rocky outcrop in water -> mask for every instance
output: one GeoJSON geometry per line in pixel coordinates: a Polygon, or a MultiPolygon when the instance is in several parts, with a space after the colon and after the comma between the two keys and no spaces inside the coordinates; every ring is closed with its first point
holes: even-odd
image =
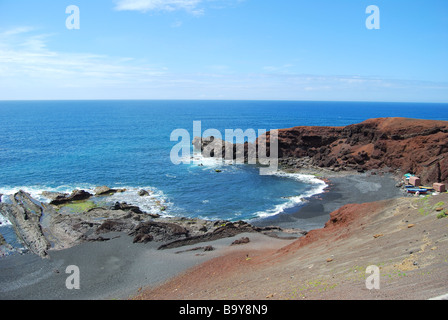
{"type": "Polygon", "coordinates": [[[12,224],[18,237],[30,251],[42,257],[46,257],[48,249],[51,247],[50,243],[44,236],[40,222],[43,212],[42,206],[28,194],[20,190],[19,192],[10,197],[11,203],[12,204],[0,203],[0,212],[6,216],[12,224]]]}
{"type": "Polygon", "coordinates": [[[68,203],[74,201],[86,200],[88,199],[93,195],[88,192],[83,190],[74,190],[70,195],[64,194],[60,194],[55,197],[51,202],[52,205],[60,205],[68,203]]]}
{"type": "Polygon", "coordinates": [[[112,189],[106,186],[99,186],[101,187],[96,187],[94,190],[96,196],[101,196],[110,195],[114,194],[118,192],[120,193],[126,191],[126,189],[112,189]]]}

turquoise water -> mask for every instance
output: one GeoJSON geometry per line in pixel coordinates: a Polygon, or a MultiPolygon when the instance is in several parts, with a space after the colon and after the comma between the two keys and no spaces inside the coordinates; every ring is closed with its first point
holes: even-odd
{"type": "Polygon", "coordinates": [[[44,190],[70,191],[76,188],[91,190],[96,186],[104,185],[129,189],[126,193],[115,196],[120,200],[139,205],[148,211],[153,211],[156,200],[168,207],[164,214],[207,218],[211,219],[248,220],[277,214],[286,208],[299,205],[303,198],[322,191],[324,185],[313,177],[290,175],[261,176],[257,167],[248,165],[224,165],[211,161],[203,161],[204,167],[196,163],[175,165],[170,160],[170,151],[178,143],[170,141],[172,131],[179,128],[188,130],[192,137],[193,121],[202,121],[202,130],[214,128],[224,133],[224,129],[264,129],[268,130],[303,125],[324,125],[341,126],[360,122],[370,118],[396,116],[448,120],[448,104],[309,102],[242,101],[28,101],[12,102],[2,101],[0,105],[0,193],[9,194],[22,188],[43,201],[47,200],[39,195],[44,190]],[[153,191],[152,197],[140,198],[135,193],[143,188],[153,191]],[[222,172],[216,173],[218,167],[222,172]]]}

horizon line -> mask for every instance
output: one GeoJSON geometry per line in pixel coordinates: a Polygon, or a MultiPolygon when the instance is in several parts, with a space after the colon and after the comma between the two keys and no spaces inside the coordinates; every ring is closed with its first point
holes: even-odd
{"type": "Polygon", "coordinates": [[[403,101],[399,100],[395,101],[377,100],[379,101],[367,100],[313,100],[277,99],[199,99],[201,98],[193,99],[187,99],[189,98],[182,99],[178,98],[166,99],[145,98],[141,99],[136,98],[118,99],[113,99],[94,98],[90,99],[0,99],[0,102],[56,102],[60,101],[67,102],[74,101],[72,102],[93,101],[200,101],[223,102],[229,101],[230,102],[240,101],[257,102],[329,102],[352,103],[401,103],[424,104],[448,104],[448,101],[443,102],[431,101],[403,101]]]}

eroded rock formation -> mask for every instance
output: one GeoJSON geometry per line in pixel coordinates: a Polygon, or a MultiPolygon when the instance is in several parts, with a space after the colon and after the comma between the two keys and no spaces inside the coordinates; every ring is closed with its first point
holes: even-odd
{"type": "MultiPolygon", "coordinates": [[[[28,250],[42,257],[47,257],[50,250],[60,250],[69,248],[85,242],[101,242],[110,240],[109,234],[117,236],[111,233],[123,233],[133,237],[133,243],[160,242],[159,249],[165,249],[229,237],[246,232],[260,232],[274,236],[282,229],[275,227],[258,228],[244,222],[233,223],[226,221],[211,221],[195,218],[191,219],[180,217],[162,217],[157,214],[150,214],[143,211],[138,207],[122,202],[117,202],[112,205],[91,208],[81,212],[64,213],[63,206],[71,204],[69,198],[76,198],[67,195],[55,194],[53,199],[59,199],[61,205],[54,205],[54,200],[49,204],[41,203],[34,199],[26,192],[20,191],[8,197],[12,200],[7,203],[0,203],[0,212],[6,216],[11,222],[19,239],[28,250]]],[[[299,230],[286,230],[287,233],[304,234],[299,230]]],[[[86,192],[76,191],[71,194],[87,196],[86,192]]],[[[76,204],[80,204],[80,200],[76,200],[76,204]]]]}

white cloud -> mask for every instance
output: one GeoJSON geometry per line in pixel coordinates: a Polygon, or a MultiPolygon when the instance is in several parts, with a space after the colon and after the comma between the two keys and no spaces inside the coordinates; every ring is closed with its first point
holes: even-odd
{"type": "Polygon", "coordinates": [[[33,30],[33,28],[25,26],[26,27],[18,27],[0,32],[0,39],[6,37],[19,34],[25,33],[29,32],[33,30]]]}
{"type": "Polygon", "coordinates": [[[204,98],[213,99],[221,98],[228,99],[348,100],[421,101],[447,101],[448,83],[414,81],[355,75],[318,75],[294,73],[290,64],[261,68],[262,72],[255,73],[239,72],[232,64],[203,65],[194,73],[181,73],[176,70],[168,70],[162,66],[154,67],[144,60],[138,60],[131,57],[116,57],[83,52],[65,52],[51,49],[51,41],[54,35],[38,33],[36,29],[23,27],[7,30],[0,30],[0,99],[200,99],[204,98]]]}
{"type": "Polygon", "coordinates": [[[24,97],[29,92],[41,90],[52,90],[56,91],[61,88],[71,88],[75,87],[84,88],[128,86],[134,83],[148,83],[163,75],[165,71],[163,68],[154,68],[141,61],[125,57],[114,57],[89,53],[71,53],[52,50],[47,46],[52,35],[44,34],[33,34],[32,28],[21,28],[0,32],[0,97],[8,95],[8,90],[16,88],[22,90],[24,97]]]}
{"type": "Polygon", "coordinates": [[[163,11],[170,12],[180,10],[184,10],[190,13],[197,15],[203,14],[203,8],[198,7],[204,0],[117,0],[115,9],[119,11],[139,11],[143,12],[154,11],[163,11]]]}
{"type": "Polygon", "coordinates": [[[172,29],[173,28],[177,28],[182,26],[183,24],[183,22],[181,21],[175,21],[175,22],[171,24],[172,29]]]}

